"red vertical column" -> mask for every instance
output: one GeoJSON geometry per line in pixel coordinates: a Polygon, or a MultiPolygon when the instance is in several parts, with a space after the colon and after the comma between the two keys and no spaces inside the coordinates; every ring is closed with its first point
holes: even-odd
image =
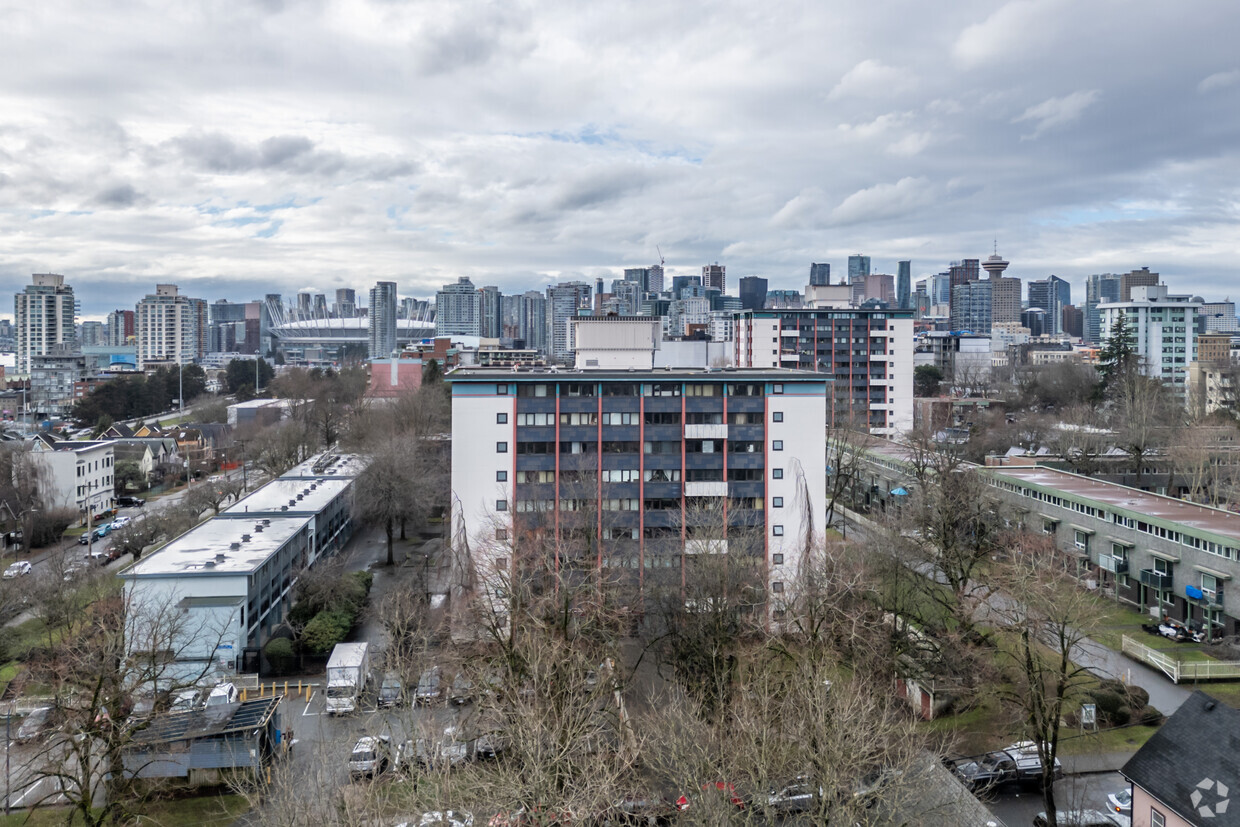
{"type": "Polygon", "coordinates": [[[680,383],[681,411],[681,434],[680,438],[681,448],[681,486],[682,492],[681,496],[682,522],[681,528],[682,540],[680,559],[681,559],[682,594],[685,586],[685,549],[687,533],[686,528],[687,511],[685,490],[687,483],[686,450],[686,431],[687,425],[685,391],[684,383],[680,383]]]}
{"type": "Polygon", "coordinates": [[[639,394],[639,492],[639,594],[644,589],[644,547],[645,543],[644,528],[644,516],[645,512],[644,499],[644,459],[645,455],[644,446],[644,387],[638,384],[639,394]]]}
{"type": "Polygon", "coordinates": [[[558,383],[550,386],[555,389],[555,441],[554,445],[555,455],[555,477],[554,494],[555,500],[553,504],[554,516],[554,529],[555,535],[552,547],[555,556],[554,569],[556,575],[556,589],[558,593],[558,577],[560,565],[560,499],[561,476],[560,457],[560,400],[558,383]]]}
{"type": "Polygon", "coordinates": [[[596,463],[597,499],[596,507],[597,517],[596,537],[597,539],[596,570],[598,577],[598,585],[601,586],[603,514],[602,499],[602,446],[603,442],[602,437],[603,406],[601,392],[601,384],[596,384],[595,388],[597,396],[597,432],[596,463]]]}
{"type": "Polygon", "coordinates": [[[728,512],[729,497],[728,492],[728,434],[729,430],[728,417],[728,406],[727,385],[721,383],[720,387],[723,394],[723,420],[725,436],[723,440],[723,472],[725,491],[723,506],[723,536],[726,542],[729,527],[728,512]]]}

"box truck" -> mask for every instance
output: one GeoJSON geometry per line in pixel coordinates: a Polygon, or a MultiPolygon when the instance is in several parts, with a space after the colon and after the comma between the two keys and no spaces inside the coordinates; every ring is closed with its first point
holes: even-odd
{"type": "Polygon", "coordinates": [[[354,712],[357,706],[359,696],[368,680],[369,672],[368,643],[340,643],[335,646],[329,659],[326,670],[327,687],[326,692],[326,709],[330,715],[354,712]]]}

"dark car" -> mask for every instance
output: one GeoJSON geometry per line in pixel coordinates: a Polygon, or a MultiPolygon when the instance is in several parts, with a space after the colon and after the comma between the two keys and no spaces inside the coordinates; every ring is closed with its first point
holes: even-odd
{"type": "Polygon", "coordinates": [[[130,496],[119,496],[115,501],[118,506],[123,507],[141,507],[145,505],[145,500],[141,498],[130,496]]]}
{"type": "Polygon", "coordinates": [[[389,707],[403,704],[405,696],[403,684],[399,675],[394,672],[388,672],[384,676],[379,689],[377,702],[380,707],[389,707]]]}

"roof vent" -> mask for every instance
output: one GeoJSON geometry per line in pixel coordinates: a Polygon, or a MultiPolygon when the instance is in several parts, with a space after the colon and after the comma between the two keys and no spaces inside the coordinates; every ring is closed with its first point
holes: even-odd
{"type": "Polygon", "coordinates": [[[260,524],[256,524],[254,529],[255,533],[261,533],[264,529],[264,528],[263,524],[259,523],[260,524]]]}
{"type": "Polygon", "coordinates": [[[230,545],[230,549],[235,550],[240,549],[241,547],[241,543],[239,542],[232,542],[230,545]]]}
{"type": "Polygon", "coordinates": [[[261,521],[264,526],[268,526],[271,524],[271,520],[269,518],[265,518],[261,521]]]}
{"type": "Polygon", "coordinates": [[[223,563],[227,559],[225,554],[221,553],[217,553],[215,557],[215,562],[219,563],[223,563]]]}
{"type": "Polygon", "coordinates": [[[304,497],[305,496],[303,493],[299,493],[298,495],[297,493],[296,499],[297,501],[301,501],[304,497]]]}
{"type": "Polygon", "coordinates": [[[296,500],[292,499],[291,499],[287,505],[292,506],[296,505],[296,500]]]}
{"type": "Polygon", "coordinates": [[[215,565],[214,561],[209,561],[205,562],[203,567],[207,569],[211,569],[215,567],[215,565]]]}
{"type": "Polygon", "coordinates": [[[312,491],[317,489],[317,483],[311,483],[308,490],[312,491]]]}
{"type": "Polygon", "coordinates": [[[286,505],[282,505],[281,507],[281,511],[286,511],[288,510],[288,506],[286,505]]]}
{"type": "Polygon", "coordinates": [[[249,534],[243,534],[241,538],[242,542],[250,542],[251,540],[251,535],[249,534]]]}

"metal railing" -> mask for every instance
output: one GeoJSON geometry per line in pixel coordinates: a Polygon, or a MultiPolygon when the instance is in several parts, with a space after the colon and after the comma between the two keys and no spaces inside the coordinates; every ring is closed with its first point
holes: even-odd
{"type": "Polygon", "coordinates": [[[1176,684],[1186,681],[1232,679],[1240,678],[1240,662],[1216,660],[1184,662],[1162,651],[1154,649],[1124,634],[1121,647],[1123,653],[1137,660],[1160,670],[1176,684]]]}

